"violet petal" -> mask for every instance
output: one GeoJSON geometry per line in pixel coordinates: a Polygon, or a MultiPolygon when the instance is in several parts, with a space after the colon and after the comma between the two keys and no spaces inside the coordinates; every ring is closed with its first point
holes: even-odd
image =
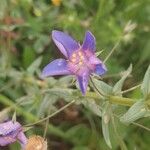
{"type": "Polygon", "coordinates": [[[89,50],[93,52],[95,52],[96,48],[96,43],[95,38],[93,34],[91,32],[87,31],[85,35],[84,41],[82,45],[82,50],[89,50]]]}
{"type": "Polygon", "coordinates": [[[68,35],[60,31],[58,31],[54,30],[53,32],[52,30],[52,38],[55,43],[64,56],[68,57],[74,52],[72,51],[78,50],[80,46],[79,45],[75,40],[68,35]]]}
{"type": "Polygon", "coordinates": [[[83,76],[77,76],[77,80],[79,84],[80,89],[83,95],[85,95],[87,89],[89,77],[89,73],[87,72],[85,72],[81,75],[83,76]]]}
{"type": "Polygon", "coordinates": [[[22,126],[17,122],[10,121],[2,123],[0,125],[0,135],[6,135],[13,131],[14,131],[20,128],[22,126]]]}
{"type": "Polygon", "coordinates": [[[42,72],[42,78],[55,75],[65,75],[70,74],[70,71],[68,70],[67,61],[64,59],[57,59],[53,61],[46,66],[44,68],[42,72]]]}
{"type": "Polygon", "coordinates": [[[98,75],[102,75],[105,74],[106,70],[107,71],[106,67],[103,63],[101,64],[97,64],[95,69],[95,73],[98,75]]]}
{"type": "Polygon", "coordinates": [[[94,55],[90,57],[89,60],[90,64],[102,64],[102,61],[94,55]]]}
{"type": "Polygon", "coordinates": [[[0,146],[5,146],[12,143],[16,141],[16,139],[10,136],[3,136],[5,137],[0,137],[0,146]]]}
{"type": "Polygon", "coordinates": [[[27,139],[24,133],[21,131],[17,136],[17,138],[19,141],[22,147],[23,149],[27,143],[27,139]]]}

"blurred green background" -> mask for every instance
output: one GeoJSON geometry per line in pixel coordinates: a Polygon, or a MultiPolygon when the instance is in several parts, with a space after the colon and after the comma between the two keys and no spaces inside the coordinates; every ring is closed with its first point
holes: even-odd
{"type": "MultiPolygon", "coordinates": [[[[109,78],[106,82],[112,83],[117,79],[120,74],[120,72],[128,67],[131,62],[133,65],[133,73],[131,78],[126,83],[124,88],[131,87],[141,82],[144,74],[150,62],[150,4],[149,0],[61,0],[0,0],[0,94],[0,102],[1,104],[0,109],[3,111],[6,106],[12,105],[18,100],[25,98],[34,100],[34,103],[27,101],[31,108],[27,108],[30,114],[38,114],[39,102],[42,96],[38,92],[45,84],[39,79],[40,71],[45,64],[56,58],[62,57],[51,39],[51,31],[55,29],[66,32],[82,43],[82,41],[86,30],[90,30],[95,35],[97,44],[97,52],[103,50],[100,56],[102,60],[107,56],[116,43],[120,41],[119,45],[111,57],[106,64],[108,71],[107,75],[114,76],[114,78],[109,78]],[[36,59],[36,63],[32,64],[35,61],[36,59]]],[[[87,110],[78,106],[74,106],[69,112],[69,116],[65,111],[50,121],[59,128],[68,129],[66,134],[69,134],[71,140],[74,144],[56,135],[48,133],[48,137],[50,145],[50,150],[60,149],[65,150],[109,150],[105,143],[101,132],[100,119],[98,119],[87,110]]],[[[150,135],[149,133],[131,125],[130,127],[121,127],[121,131],[129,150],[149,150],[150,144],[150,135]]],[[[32,119],[22,117],[18,118],[25,124],[33,121],[32,119]]],[[[42,134],[42,128],[38,127],[36,128],[38,129],[28,134],[42,134]]],[[[140,97],[138,89],[130,95],[132,98],[140,97]]],[[[9,150],[16,150],[16,144],[9,146],[9,150]]],[[[116,141],[114,140],[114,148],[115,150],[119,149],[116,141]]],[[[61,106],[65,105],[59,100],[56,105],[61,106]]],[[[142,120],[143,124],[148,125],[148,120],[142,120]]],[[[50,82],[50,86],[56,83],[52,80],[54,83],[50,82]]],[[[112,134],[112,139],[116,138],[112,134]]],[[[26,110],[26,106],[23,108],[26,110]]],[[[2,119],[2,114],[0,118],[2,119]]]]}

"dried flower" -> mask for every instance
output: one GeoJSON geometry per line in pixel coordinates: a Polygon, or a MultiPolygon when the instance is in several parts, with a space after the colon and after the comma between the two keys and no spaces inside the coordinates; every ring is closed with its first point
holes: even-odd
{"type": "Polygon", "coordinates": [[[92,34],[92,33],[88,31],[86,32],[83,44],[81,45],[78,43],[76,41],[66,34],[62,32],[58,31],[53,31],[52,34],[52,38],[55,43],[59,49],[63,54],[66,58],[68,60],[62,59],[57,59],[48,64],[43,70],[42,73],[42,77],[46,77],[56,75],[75,75],[79,84],[79,86],[83,95],[85,95],[88,83],[89,78],[91,73],[95,73],[99,75],[103,75],[106,71],[107,70],[104,64],[101,60],[96,57],[95,50],[96,49],[95,44],[95,38],[92,34]]]}
{"type": "Polygon", "coordinates": [[[11,121],[6,121],[8,122],[1,123],[0,126],[0,146],[5,146],[9,144],[13,143],[17,141],[19,141],[20,145],[21,143],[21,145],[23,149],[26,143],[27,143],[27,139],[23,132],[22,125],[21,127],[20,123],[11,121]]]}
{"type": "Polygon", "coordinates": [[[25,148],[25,150],[47,150],[47,141],[43,140],[45,139],[39,136],[33,135],[35,136],[30,137],[28,140],[27,144],[25,148]]]}

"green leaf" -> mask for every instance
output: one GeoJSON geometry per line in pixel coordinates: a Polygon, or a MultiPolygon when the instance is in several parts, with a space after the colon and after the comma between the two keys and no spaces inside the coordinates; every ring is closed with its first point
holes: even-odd
{"type": "Polygon", "coordinates": [[[102,114],[102,130],[105,141],[107,145],[111,148],[112,148],[111,142],[110,141],[109,126],[110,117],[109,104],[107,103],[106,102],[105,107],[102,114]]]}
{"type": "Polygon", "coordinates": [[[142,85],[141,86],[141,90],[144,96],[147,97],[150,93],[150,64],[145,74],[142,85]]]}
{"type": "Polygon", "coordinates": [[[62,87],[68,87],[68,86],[72,84],[70,83],[72,83],[74,78],[72,77],[74,76],[69,75],[71,76],[66,76],[62,77],[59,79],[57,85],[58,83],[60,87],[60,83],[62,87]]]}
{"type": "Polygon", "coordinates": [[[23,51],[23,56],[22,63],[23,61],[23,65],[26,69],[35,59],[35,52],[30,48],[32,47],[26,46],[25,47],[23,51]]]}
{"type": "Polygon", "coordinates": [[[49,36],[44,35],[40,35],[36,41],[34,45],[34,48],[37,53],[42,53],[45,47],[46,46],[47,46],[50,41],[49,38],[49,36]]]}
{"type": "Polygon", "coordinates": [[[5,0],[0,0],[0,20],[1,20],[5,17],[7,10],[8,2],[5,0]]]}
{"type": "Polygon", "coordinates": [[[107,84],[104,82],[100,80],[93,78],[92,79],[92,80],[97,89],[104,95],[110,95],[112,92],[112,87],[107,84]]]}
{"type": "Polygon", "coordinates": [[[98,116],[100,116],[101,118],[102,114],[102,113],[100,109],[100,106],[97,104],[96,103],[93,99],[85,99],[87,100],[83,100],[82,102],[86,108],[87,108],[91,111],[98,116]]]}
{"type": "Polygon", "coordinates": [[[39,67],[42,61],[42,56],[38,57],[27,69],[27,72],[31,74],[35,74],[34,73],[39,67]]]}
{"type": "Polygon", "coordinates": [[[147,110],[147,111],[144,117],[150,117],[150,110],[147,110]]]}
{"type": "Polygon", "coordinates": [[[49,112],[50,109],[51,111],[52,112],[56,111],[56,106],[55,108],[54,104],[57,100],[57,97],[52,95],[53,94],[46,94],[41,103],[38,109],[37,115],[39,118],[43,118],[45,115],[45,114],[49,112]]]}
{"type": "Polygon", "coordinates": [[[12,117],[12,121],[15,122],[16,122],[16,110],[15,110],[12,117]]]}
{"type": "Polygon", "coordinates": [[[23,127],[23,132],[26,132],[31,129],[35,127],[33,126],[29,126],[31,127],[23,127]]]}
{"type": "Polygon", "coordinates": [[[62,98],[66,101],[69,102],[74,99],[76,98],[73,96],[73,90],[68,88],[69,89],[65,88],[52,88],[45,91],[46,92],[52,96],[55,96],[56,98],[57,99],[62,98]]]}
{"type": "Polygon", "coordinates": [[[132,70],[132,63],[127,70],[128,71],[125,71],[121,79],[117,82],[113,88],[113,93],[116,95],[122,95],[120,94],[124,83],[124,82],[126,79],[130,74],[132,70]]]}
{"type": "Polygon", "coordinates": [[[8,107],[6,108],[1,111],[0,112],[0,122],[4,122],[3,121],[8,119],[9,117],[8,118],[9,114],[9,111],[10,113],[11,109],[12,108],[8,107]]]}
{"type": "Polygon", "coordinates": [[[66,135],[67,137],[72,139],[73,142],[77,145],[87,145],[89,142],[91,134],[91,131],[85,126],[87,125],[82,124],[78,124],[80,125],[77,125],[71,128],[67,131],[66,130],[66,135]]]}
{"type": "Polygon", "coordinates": [[[146,112],[145,104],[143,100],[140,100],[137,102],[131,107],[130,108],[121,118],[120,116],[120,121],[124,123],[129,124],[145,116],[146,112]]]}

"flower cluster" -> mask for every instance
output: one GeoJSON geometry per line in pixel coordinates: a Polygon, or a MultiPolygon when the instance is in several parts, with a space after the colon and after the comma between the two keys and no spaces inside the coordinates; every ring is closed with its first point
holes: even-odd
{"type": "Polygon", "coordinates": [[[98,75],[103,75],[106,71],[107,70],[104,64],[101,60],[97,58],[95,53],[96,47],[95,37],[93,36],[91,32],[87,31],[82,45],[81,45],[73,39],[68,35],[60,31],[53,31],[52,34],[52,38],[55,43],[59,49],[66,58],[67,59],[62,59],[62,58],[54,60],[45,67],[42,72],[42,77],[45,77],[57,75],[75,75],[80,87],[82,94],[85,95],[88,84],[88,79],[89,81],[90,74],[94,73],[98,75]]]}

